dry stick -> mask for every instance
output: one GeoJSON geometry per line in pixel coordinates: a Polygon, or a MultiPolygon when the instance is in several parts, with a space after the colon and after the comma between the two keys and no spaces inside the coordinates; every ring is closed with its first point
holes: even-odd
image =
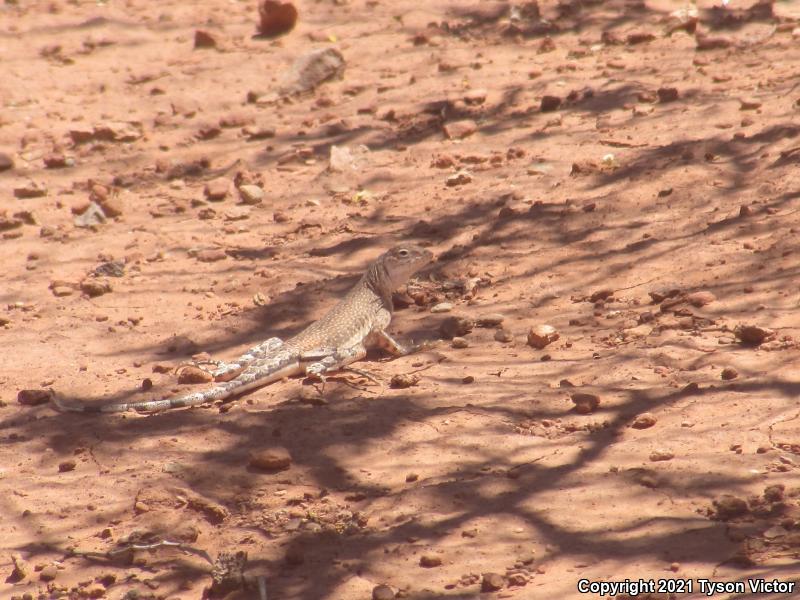
{"type": "Polygon", "coordinates": [[[167,540],[163,540],[150,544],[138,544],[132,543],[120,548],[109,550],[105,552],[87,551],[83,551],[75,549],[70,550],[69,554],[75,556],[102,558],[111,559],[115,556],[129,551],[138,550],[148,550],[164,546],[167,547],[175,547],[189,553],[197,555],[207,560],[210,564],[214,564],[209,554],[204,550],[190,546],[181,542],[175,542],[167,540]]]}

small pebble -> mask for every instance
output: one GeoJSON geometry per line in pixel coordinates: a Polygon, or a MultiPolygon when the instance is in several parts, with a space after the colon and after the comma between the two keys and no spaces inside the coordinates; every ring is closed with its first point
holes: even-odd
{"type": "Polygon", "coordinates": [[[472,331],[474,325],[473,321],[464,317],[451,316],[444,319],[440,325],[439,328],[440,335],[445,339],[452,339],[455,337],[462,337],[472,331]]]}
{"type": "Polygon", "coordinates": [[[444,132],[448,139],[463,139],[475,133],[478,128],[476,123],[471,120],[461,120],[444,124],[444,132]]]}
{"type": "Polygon", "coordinates": [[[442,558],[434,554],[423,554],[420,558],[419,565],[425,568],[432,568],[437,567],[442,565],[442,558]]]}
{"type": "Polygon", "coordinates": [[[582,414],[589,414],[595,411],[600,406],[600,397],[596,394],[581,392],[576,392],[569,395],[574,405],[575,412],[582,414]]]}
{"type": "Polygon", "coordinates": [[[511,331],[503,328],[496,330],[494,337],[495,340],[502,343],[509,343],[514,341],[514,337],[511,331]]]}
{"type": "Polygon", "coordinates": [[[218,45],[215,39],[209,32],[202,30],[196,30],[194,40],[194,48],[197,49],[214,48],[218,45]]]}
{"type": "Polygon", "coordinates": [[[502,575],[495,573],[485,573],[482,575],[481,588],[481,592],[492,592],[497,591],[503,588],[505,584],[505,580],[502,575]]]}
{"type": "Polygon", "coordinates": [[[411,373],[413,374],[397,374],[393,376],[390,381],[390,387],[396,389],[405,389],[416,385],[419,383],[420,379],[419,375],[411,373]]]}
{"type": "Polygon", "coordinates": [[[674,456],[674,453],[664,450],[654,450],[649,456],[649,460],[654,462],[671,460],[674,456]]]}
{"type": "Polygon", "coordinates": [[[223,178],[218,178],[207,183],[204,189],[204,194],[207,199],[211,201],[220,201],[225,199],[229,193],[230,185],[230,181],[223,178]]]}
{"type": "Polygon", "coordinates": [[[451,346],[456,349],[463,349],[468,347],[469,343],[467,339],[463,337],[454,337],[451,342],[451,346]]]}
{"type": "Polygon", "coordinates": [[[467,184],[472,182],[473,179],[471,174],[468,171],[461,170],[456,173],[447,177],[444,183],[449,187],[453,187],[467,184]]]}
{"type": "Polygon", "coordinates": [[[372,593],[372,600],[392,600],[396,597],[394,592],[388,585],[382,584],[373,588],[372,593]]]}
{"type": "Polygon", "coordinates": [[[242,202],[246,204],[253,205],[259,204],[263,201],[265,194],[264,190],[260,186],[247,184],[239,187],[239,191],[242,202]]]}
{"type": "Polygon", "coordinates": [[[657,423],[656,417],[652,413],[646,412],[638,415],[637,416],[630,426],[636,429],[646,429],[652,427],[657,423]]]}
{"type": "Polygon", "coordinates": [[[76,468],[77,464],[74,459],[68,459],[59,463],[58,468],[59,472],[67,472],[72,471],[76,468]]]}
{"type": "Polygon", "coordinates": [[[721,497],[712,501],[718,519],[724,521],[737,517],[745,515],[749,512],[748,504],[745,500],[731,495],[722,495],[721,497]]]}
{"type": "Polygon", "coordinates": [[[540,108],[541,112],[552,112],[556,110],[561,106],[562,100],[560,97],[550,95],[546,95],[541,98],[540,108]]]}
{"type": "Polygon", "coordinates": [[[47,195],[47,188],[42,184],[31,182],[27,182],[27,183],[13,189],[13,193],[16,198],[23,199],[27,199],[41,197],[47,195]]]}
{"type": "Polygon", "coordinates": [[[657,90],[658,99],[660,103],[666,103],[674,101],[678,99],[679,95],[677,88],[671,87],[662,87],[657,90]]]}
{"type": "Polygon", "coordinates": [[[726,381],[734,379],[738,377],[739,375],[738,371],[732,367],[727,367],[722,370],[721,375],[721,379],[726,381]]]}
{"type": "Polygon", "coordinates": [[[207,249],[198,251],[195,255],[196,260],[207,263],[220,261],[227,258],[227,253],[222,249],[214,248],[216,249],[207,249]]]}
{"type": "Polygon", "coordinates": [[[289,467],[292,461],[290,453],[286,448],[280,447],[275,447],[251,452],[249,460],[249,466],[259,469],[271,471],[283,470],[289,467]]]}
{"type": "Polygon", "coordinates": [[[478,327],[489,328],[497,327],[501,325],[505,319],[504,315],[497,313],[490,313],[492,314],[487,314],[480,317],[476,320],[476,324],[478,327]]]}
{"type": "Polygon", "coordinates": [[[25,389],[18,392],[17,400],[19,404],[27,406],[34,406],[46,404],[51,400],[51,391],[44,389],[25,389]]]}
{"type": "Polygon", "coordinates": [[[430,312],[433,313],[443,313],[452,311],[454,307],[452,303],[448,302],[441,302],[431,307],[430,312]]]}
{"type": "Polygon", "coordinates": [[[716,299],[715,295],[709,291],[699,291],[688,294],[686,297],[689,303],[696,307],[701,307],[711,303],[715,301],[716,299]]]}
{"type": "Polygon", "coordinates": [[[209,371],[192,365],[188,365],[181,368],[178,377],[178,384],[191,384],[208,383],[214,380],[213,376],[209,371]]]}
{"type": "Polygon", "coordinates": [[[740,101],[740,110],[756,110],[762,106],[762,102],[754,98],[741,98],[740,101]]]}
{"type": "Polygon", "coordinates": [[[12,169],[14,165],[13,159],[9,155],[4,153],[0,153],[0,172],[12,169]]]}

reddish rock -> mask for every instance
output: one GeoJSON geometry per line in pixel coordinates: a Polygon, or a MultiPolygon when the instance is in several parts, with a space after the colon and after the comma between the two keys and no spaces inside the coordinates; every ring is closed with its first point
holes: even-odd
{"type": "Polygon", "coordinates": [[[649,42],[654,40],[657,38],[654,34],[647,32],[630,32],[626,37],[626,42],[630,45],[634,45],[649,42]]]}
{"type": "Polygon", "coordinates": [[[220,249],[206,249],[197,252],[195,256],[196,259],[201,262],[216,262],[227,258],[227,254],[224,250],[220,249]]]}
{"type": "Polygon", "coordinates": [[[740,101],[740,110],[756,110],[762,106],[762,102],[754,98],[741,98],[740,101]]]}
{"type": "Polygon", "coordinates": [[[671,87],[662,87],[657,90],[658,99],[660,103],[666,103],[676,101],[679,97],[679,93],[677,88],[671,87]]]}
{"type": "Polygon", "coordinates": [[[116,142],[132,142],[140,138],[143,135],[139,123],[129,122],[109,121],[97,124],[94,128],[94,138],[100,140],[116,142]]]}
{"type": "Polygon", "coordinates": [[[732,46],[733,42],[730,38],[719,36],[706,36],[697,34],[696,37],[696,49],[700,51],[704,51],[727,48],[732,46]]]}
{"type": "Polygon", "coordinates": [[[218,125],[210,123],[207,123],[200,126],[197,131],[196,137],[200,140],[208,140],[213,139],[217,137],[222,133],[222,129],[218,125]]]}
{"type": "Polygon", "coordinates": [[[72,471],[77,467],[77,462],[73,459],[68,459],[59,463],[58,468],[59,472],[67,472],[72,471]]]}
{"type": "Polygon", "coordinates": [[[21,219],[15,217],[11,217],[7,215],[6,211],[0,211],[0,231],[5,231],[15,229],[21,227],[23,223],[21,219]]]}
{"type": "Polygon", "coordinates": [[[14,166],[14,162],[10,155],[4,153],[0,153],[0,172],[12,169],[14,166]]]}
{"type": "Polygon", "coordinates": [[[452,156],[446,155],[438,155],[431,161],[431,166],[437,168],[448,168],[452,167],[456,164],[455,160],[452,156]]]}
{"type": "Polygon", "coordinates": [[[224,178],[218,178],[207,183],[204,189],[204,196],[210,201],[220,201],[226,198],[230,189],[230,181],[224,178]]]}
{"type": "Polygon", "coordinates": [[[715,512],[715,516],[718,520],[725,521],[748,514],[749,510],[747,502],[740,498],[730,495],[723,495],[712,502],[715,512]]]}
{"type": "Polygon", "coordinates": [[[59,152],[53,152],[48,154],[43,157],[43,161],[46,168],[52,169],[59,168],[63,168],[69,166],[70,161],[66,158],[64,154],[59,152]]]}
{"type": "Polygon", "coordinates": [[[454,187],[467,184],[472,182],[472,176],[468,171],[461,170],[456,173],[447,177],[444,183],[449,187],[454,187]]]}
{"type": "Polygon", "coordinates": [[[600,406],[600,397],[596,394],[581,392],[575,392],[570,395],[571,400],[575,406],[574,411],[580,414],[589,414],[595,411],[600,406]]]}
{"type": "MultiPolygon", "coordinates": [[[[108,195],[102,199],[97,198],[96,203],[107,217],[111,218],[120,217],[123,213],[124,203],[120,194],[114,194],[112,195],[108,195]]],[[[127,194],[130,192],[124,192],[127,194]]]]}
{"type": "Polygon", "coordinates": [[[530,328],[527,338],[527,344],[537,349],[542,349],[559,339],[560,335],[554,327],[545,324],[541,324],[530,328]]]}
{"type": "Polygon", "coordinates": [[[556,111],[560,106],[563,100],[559,97],[550,95],[546,95],[542,97],[540,107],[541,112],[551,112],[556,111]]]}
{"type": "Polygon", "coordinates": [[[202,30],[196,30],[194,40],[194,48],[197,49],[216,48],[217,44],[216,39],[209,32],[202,30]]]}
{"type": "Polygon", "coordinates": [[[180,369],[178,377],[178,384],[191,384],[208,383],[214,380],[213,375],[208,371],[192,365],[188,365],[180,369]]]}
{"type": "Polygon", "coordinates": [[[449,139],[462,139],[471,135],[477,131],[477,124],[471,120],[463,120],[459,121],[451,122],[444,125],[444,132],[449,139]]]}
{"type": "Polygon", "coordinates": [[[737,338],[745,344],[757,346],[775,337],[775,333],[773,330],[755,325],[740,325],[735,328],[734,332],[737,338]]]}
{"type": "Polygon", "coordinates": [[[268,37],[275,37],[289,32],[295,27],[298,16],[297,10],[293,4],[286,2],[281,2],[274,0],[263,0],[259,6],[259,15],[260,19],[258,30],[261,35],[268,37]]]}
{"type": "Polygon", "coordinates": [[[35,406],[49,403],[52,395],[50,390],[42,389],[25,389],[18,392],[17,399],[19,404],[27,406],[35,406]]]}
{"type": "Polygon", "coordinates": [[[419,563],[421,567],[428,568],[432,568],[437,567],[442,565],[442,559],[440,556],[433,554],[423,554],[420,558],[419,563]]]}
{"type": "Polygon", "coordinates": [[[14,197],[21,199],[27,199],[41,197],[47,195],[47,189],[43,184],[30,181],[13,189],[14,197]]]}
{"type": "Polygon", "coordinates": [[[93,140],[95,137],[95,133],[93,128],[86,126],[73,126],[73,128],[69,130],[68,134],[75,145],[86,143],[93,140]]]}

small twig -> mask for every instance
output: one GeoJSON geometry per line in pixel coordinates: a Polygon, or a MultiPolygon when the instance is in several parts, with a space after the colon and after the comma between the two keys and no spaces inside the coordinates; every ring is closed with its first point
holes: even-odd
{"type": "Polygon", "coordinates": [[[794,415],[788,418],[784,417],[777,418],[772,420],[767,427],[768,431],[768,438],[771,446],[776,447],[777,445],[773,438],[773,427],[781,423],[788,422],[795,420],[800,418],[800,412],[796,412],[794,415]]]}
{"type": "Polygon", "coordinates": [[[424,366],[412,371],[408,372],[408,374],[415,374],[429,369],[439,364],[440,363],[429,363],[428,365],[424,366]]]}
{"type": "Polygon", "coordinates": [[[615,289],[615,291],[625,291],[651,283],[659,279],[659,277],[655,277],[647,281],[642,282],[628,287],[618,288],[615,289]]]}
{"type": "Polygon", "coordinates": [[[167,540],[162,540],[149,544],[138,544],[132,543],[119,548],[109,550],[105,552],[87,551],[83,551],[76,549],[69,550],[69,555],[91,558],[99,558],[112,559],[116,556],[130,551],[141,550],[148,550],[160,547],[176,547],[188,553],[194,554],[203,558],[213,565],[213,561],[210,556],[205,550],[193,547],[181,542],[175,542],[167,540]]]}

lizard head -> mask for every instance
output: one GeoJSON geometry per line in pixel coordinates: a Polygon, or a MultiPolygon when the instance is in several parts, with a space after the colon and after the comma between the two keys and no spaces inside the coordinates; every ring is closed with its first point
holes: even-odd
{"type": "Polygon", "coordinates": [[[395,247],[389,250],[378,259],[379,264],[383,266],[383,271],[391,284],[392,288],[395,289],[404,283],[417,271],[429,263],[433,258],[433,254],[428,250],[419,246],[408,244],[403,244],[395,247]]]}

